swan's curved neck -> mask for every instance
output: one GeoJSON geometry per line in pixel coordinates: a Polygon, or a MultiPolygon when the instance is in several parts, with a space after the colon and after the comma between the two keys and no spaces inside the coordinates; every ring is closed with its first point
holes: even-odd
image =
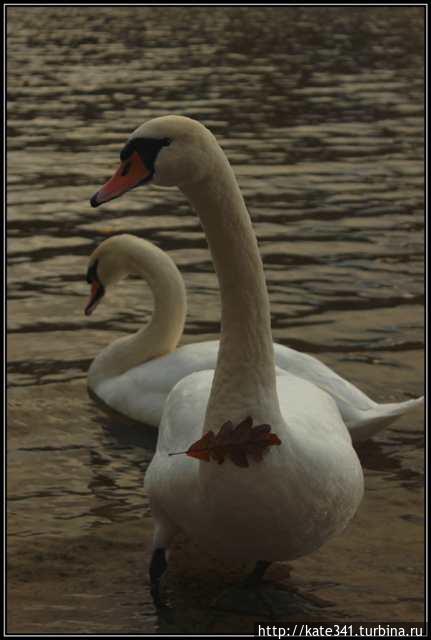
{"type": "Polygon", "coordinates": [[[275,367],[269,303],[263,267],[257,243],[248,212],[231,166],[218,144],[214,141],[214,166],[209,177],[204,181],[181,187],[201,220],[209,244],[220,285],[222,309],[220,347],[216,370],[206,415],[204,430],[217,429],[226,420],[238,421],[251,414],[256,420],[278,418],[280,413],[276,390],[275,367]]]}
{"type": "Polygon", "coordinates": [[[139,244],[139,238],[128,243],[124,259],[124,267],[128,273],[139,274],[144,278],[152,291],[154,303],[153,314],[150,323],[131,336],[122,337],[116,340],[99,354],[92,364],[89,373],[90,384],[119,375],[147,361],[174,351],[182,335],[186,314],[186,293],[182,276],[171,259],[156,247],[146,244],[144,251],[139,244]]]}

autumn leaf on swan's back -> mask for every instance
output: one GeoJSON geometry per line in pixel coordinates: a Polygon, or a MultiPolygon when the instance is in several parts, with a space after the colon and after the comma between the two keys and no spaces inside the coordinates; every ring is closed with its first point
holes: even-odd
{"type": "MultiPolygon", "coordinates": [[[[225,458],[230,458],[235,465],[242,467],[249,467],[248,456],[256,462],[261,462],[264,453],[269,446],[280,445],[281,441],[276,434],[272,433],[270,425],[262,424],[252,427],[252,417],[248,417],[235,427],[231,421],[225,422],[215,436],[212,430],[205,433],[203,437],[191,445],[187,451],[181,452],[195,458],[209,462],[212,457],[220,464],[224,462],[225,458]]],[[[172,453],[168,455],[178,455],[178,453],[172,453]]]]}

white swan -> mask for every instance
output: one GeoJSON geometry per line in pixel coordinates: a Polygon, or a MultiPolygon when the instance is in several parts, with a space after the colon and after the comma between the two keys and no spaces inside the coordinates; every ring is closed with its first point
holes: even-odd
{"type": "MultiPolygon", "coordinates": [[[[120,338],[101,351],[90,366],[87,386],[109,407],[140,422],[157,427],[160,423],[163,409],[168,394],[178,381],[195,371],[215,369],[219,345],[218,340],[190,344],[175,350],[182,334],[186,315],[186,295],[182,276],[169,256],[149,242],[131,235],[126,234],[115,236],[102,242],[89,258],[87,280],[92,286],[91,296],[85,314],[90,315],[109,287],[131,273],[142,275],[151,288],[154,300],[154,311],[150,324],[133,335],[120,338]]],[[[316,358],[279,344],[274,344],[276,363],[280,369],[312,382],[328,392],[334,399],[354,441],[370,437],[401,415],[422,403],[423,399],[413,400],[397,403],[377,404],[352,384],[345,380],[316,358]]]]}
{"type": "Polygon", "coordinates": [[[318,548],[331,536],[343,530],[356,512],[363,495],[363,474],[348,431],[333,399],[316,385],[288,373],[276,377],[268,298],[262,263],[248,213],[231,167],[213,135],[200,123],[184,117],[166,116],[149,121],[134,132],[123,150],[120,170],[91,200],[95,207],[144,181],[166,186],[178,185],[199,216],[207,237],[220,284],[222,308],[222,330],[216,370],[196,372],[184,378],[174,387],[165,403],[156,452],[146,474],[145,481],[155,522],[154,547],[150,575],[155,602],[159,603],[159,580],[166,568],[165,551],[178,531],[182,530],[203,548],[221,557],[247,561],[261,561],[260,567],[271,561],[297,558],[318,548]],[[170,456],[175,452],[184,451],[211,430],[217,432],[227,420],[237,425],[249,415],[255,424],[269,424],[282,445],[270,447],[262,461],[243,468],[228,460],[221,464],[197,460],[184,455],[170,456]]]}

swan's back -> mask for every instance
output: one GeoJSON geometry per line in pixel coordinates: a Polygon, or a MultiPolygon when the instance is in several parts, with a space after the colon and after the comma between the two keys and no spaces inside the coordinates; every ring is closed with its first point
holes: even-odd
{"type": "Polygon", "coordinates": [[[335,399],[340,410],[342,411],[345,422],[349,425],[349,412],[357,411],[366,411],[376,406],[375,402],[371,400],[368,396],[315,357],[310,355],[276,343],[274,346],[277,366],[284,370],[288,371],[298,377],[311,382],[328,392],[335,399]]]}
{"type": "Polygon", "coordinates": [[[102,380],[94,386],[94,391],[98,397],[115,410],[137,421],[154,426],[158,426],[161,420],[164,404],[169,393],[180,380],[196,371],[215,368],[218,350],[218,341],[212,341],[204,343],[185,345],[174,352],[149,361],[133,368],[118,376],[102,380]]]}

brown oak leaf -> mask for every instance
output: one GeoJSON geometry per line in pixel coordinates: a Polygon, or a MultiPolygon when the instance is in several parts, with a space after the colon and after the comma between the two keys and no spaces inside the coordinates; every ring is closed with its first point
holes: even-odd
{"type": "MultiPolygon", "coordinates": [[[[271,432],[271,427],[267,424],[253,425],[252,417],[248,417],[235,427],[231,421],[224,422],[216,436],[212,430],[207,432],[197,441],[191,445],[187,451],[181,452],[195,458],[209,462],[211,458],[222,464],[226,458],[230,458],[235,465],[242,467],[249,467],[248,456],[257,462],[261,461],[264,453],[270,445],[280,445],[281,441],[277,435],[271,432]]],[[[178,455],[178,453],[172,453],[168,455],[178,455]]]]}

